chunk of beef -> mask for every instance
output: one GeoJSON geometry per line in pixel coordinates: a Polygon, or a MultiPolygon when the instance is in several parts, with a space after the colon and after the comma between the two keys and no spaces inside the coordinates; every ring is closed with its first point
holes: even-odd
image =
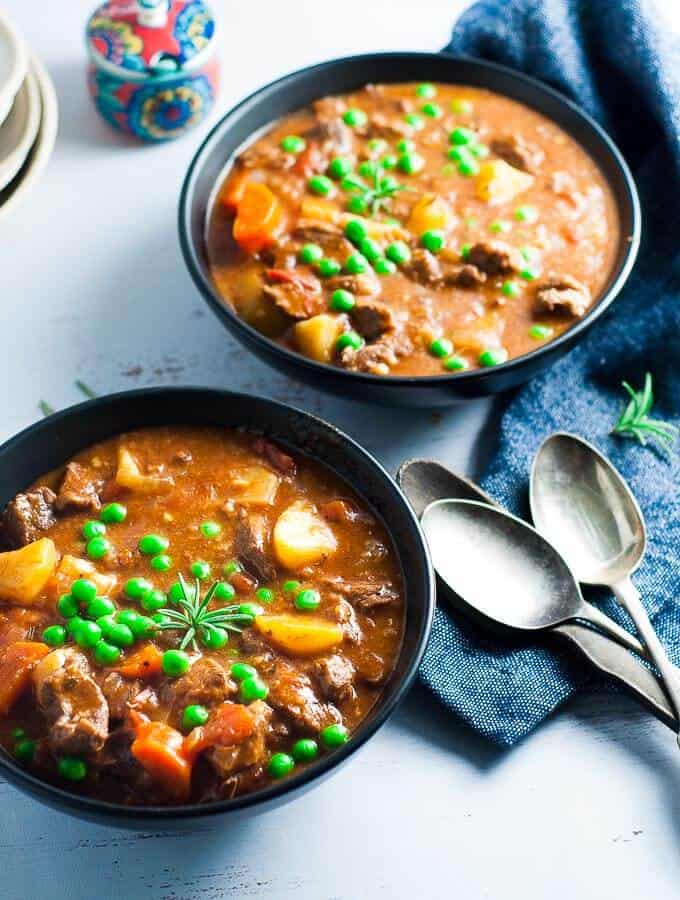
{"type": "Polygon", "coordinates": [[[331,277],[326,282],[327,289],[332,292],[337,289],[347,290],[360,297],[371,297],[380,293],[381,289],[380,283],[378,278],[375,274],[367,272],[355,275],[344,274],[331,277]]]}
{"type": "Polygon", "coordinates": [[[350,603],[344,598],[339,598],[334,611],[338,622],[342,627],[345,639],[352,644],[359,644],[363,639],[363,635],[354,609],[350,603]]]}
{"type": "Polygon", "coordinates": [[[368,126],[368,134],[372,137],[384,138],[388,140],[397,140],[397,139],[410,136],[413,132],[413,128],[404,118],[403,113],[395,112],[390,114],[381,112],[377,112],[372,115],[368,126]]]}
{"type": "Polygon", "coordinates": [[[367,612],[376,608],[396,603],[399,599],[399,594],[390,583],[383,582],[367,579],[346,580],[340,576],[330,576],[320,575],[320,582],[340,596],[346,598],[357,609],[363,612],[367,612]]]}
{"type": "Polygon", "coordinates": [[[319,280],[310,276],[303,276],[287,269],[269,269],[264,273],[268,283],[263,289],[264,294],[271,299],[278,308],[293,319],[302,320],[321,312],[325,305],[319,280]]]}
{"type": "Polygon", "coordinates": [[[256,144],[242,152],[238,160],[239,165],[248,169],[264,169],[285,171],[293,167],[296,162],[296,158],[294,154],[286,153],[283,149],[278,146],[269,147],[256,144]]]}
{"type": "Polygon", "coordinates": [[[340,713],[333,705],[321,702],[315,693],[308,677],[284,661],[278,660],[267,678],[269,688],[268,701],[272,707],[285,715],[295,727],[307,732],[318,733],[327,726],[341,721],[340,713]]]}
{"type": "Polygon", "coordinates": [[[413,346],[407,335],[395,333],[389,335],[382,341],[372,344],[368,344],[358,350],[348,347],[341,350],[338,363],[349,370],[367,372],[373,374],[384,375],[389,373],[389,368],[397,363],[400,358],[412,352],[413,346]]]}
{"type": "Polygon", "coordinates": [[[233,546],[234,553],[240,560],[246,569],[257,577],[261,581],[272,581],[276,575],[276,567],[268,552],[269,535],[267,529],[266,521],[263,517],[253,514],[249,514],[242,507],[239,511],[233,546]]]}
{"type": "Polygon", "coordinates": [[[302,135],[308,143],[316,144],[323,155],[328,157],[337,155],[346,156],[352,153],[353,147],[352,132],[338,116],[319,120],[302,135]]]}
{"type": "Polygon", "coordinates": [[[486,282],[486,274],[478,269],[475,265],[465,263],[460,265],[447,266],[444,270],[443,275],[443,281],[446,285],[466,288],[477,287],[486,282]]]}
{"type": "Polygon", "coordinates": [[[49,653],[32,671],[38,704],[45,718],[48,729],[48,740],[51,751],[56,755],[74,755],[91,756],[101,750],[108,735],[109,709],[104,695],[94,679],[87,659],[84,654],[72,648],[60,648],[49,653]]]}
{"type": "Polygon", "coordinates": [[[271,648],[260,634],[253,628],[247,628],[241,634],[241,650],[243,654],[249,657],[253,665],[263,674],[270,669],[274,658],[274,654],[271,648]]]}
{"type": "Polygon", "coordinates": [[[395,325],[394,317],[389,307],[385,304],[377,300],[362,299],[356,302],[350,313],[352,323],[357,332],[370,342],[374,341],[386,334],[394,331],[395,325]]]}
{"type": "Polygon", "coordinates": [[[221,703],[237,693],[237,685],[230,677],[225,667],[211,657],[203,656],[194,662],[186,674],[163,685],[160,696],[162,703],[170,706],[175,715],[179,715],[187,705],[198,704],[209,706],[221,703]]]}
{"type": "Polygon", "coordinates": [[[260,437],[255,439],[252,444],[253,451],[261,456],[277,471],[286,476],[294,477],[296,473],[296,464],[293,458],[282,450],[274,443],[264,438],[260,437]]]}
{"type": "Polygon", "coordinates": [[[101,509],[100,493],[103,486],[103,481],[97,478],[92,470],[78,463],[72,462],[67,464],[55,504],[57,510],[75,509],[96,512],[101,509]]]}
{"type": "Polygon", "coordinates": [[[130,708],[134,707],[138,711],[150,716],[158,707],[158,698],[154,690],[137,679],[128,679],[116,672],[109,672],[104,678],[100,680],[99,685],[107,701],[111,719],[122,720],[126,718],[130,708]]]}
{"type": "Polygon", "coordinates": [[[293,233],[294,238],[303,242],[317,244],[322,247],[326,256],[333,257],[344,260],[347,256],[353,252],[354,247],[344,236],[341,229],[330,223],[300,219],[293,233]]]}
{"type": "Polygon", "coordinates": [[[229,746],[216,746],[207,752],[207,757],[221,779],[227,778],[236,772],[249,767],[264,765],[269,755],[267,740],[271,728],[272,708],[262,700],[258,700],[249,705],[248,710],[252,714],[254,722],[254,731],[250,737],[240,743],[229,746]]]}
{"type": "Polygon", "coordinates": [[[126,803],[139,803],[142,796],[147,803],[157,802],[162,804],[165,800],[162,790],[130,751],[135,735],[128,726],[120,726],[110,733],[101,752],[96,759],[100,783],[115,788],[117,802],[126,803]]]}
{"type": "Polygon", "coordinates": [[[506,161],[509,165],[528,173],[535,173],[543,160],[544,154],[540,148],[527,142],[519,135],[510,134],[493,139],[490,146],[493,153],[506,161]]]}
{"type": "Polygon", "coordinates": [[[423,248],[419,248],[414,250],[409,263],[402,269],[405,273],[421,284],[434,285],[441,282],[442,276],[441,267],[436,257],[429,251],[423,248]]]}
{"type": "Polygon", "coordinates": [[[266,266],[276,270],[291,270],[295,268],[297,263],[297,255],[298,249],[296,243],[285,238],[278,240],[270,246],[263,249],[259,252],[259,256],[266,266]]]}
{"type": "Polygon", "coordinates": [[[353,682],[355,671],[351,662],[345,657],[339,654],[334,655],[316,661],[313,665],[311,671],[318,684],[323,697],[335,703],[345,703],[356,698],[353,682]]]}
{"type": "Polygon", "coordinates": [[[577,317],[583,316],[591,302],[591,295],[588,287],[571,276],[550,274],[545,282],[538,286],[536,294],[537,303],[541,310],[564,312],[577,317]]]}
{"type": "Polygon", "coordinates": [[[334,499],[321,504],[319,508],[321,515],[328,521],[338,523],[352,523],[358,519],[360,515],[352,503],[342,499],[334,499]]]}
{"type": "Polygon", "coordinates": [[[488,275],[505,275],[520,270],[523,266],[522,258],[520,252],[501,241],[490,240],[476,243],[471,247],[467,257],[467,263],[475,267],[482,272],[488,275]]]}
{"type": "Polygon", "coordinates": [[[344,100],[339,97],[333,96],[328,96],[312,102],[312,106],[316,119],[323,122],[341,117],[346,108],[346,104],[344,100]]]}
{"type": "Polygon", "coordinates": [[[387,672],[385,660],[377,654],[372,651],[366,650],[360,650],[356,658],[355,668],[357,677],[362,681],[372,686],[380,685],[385,679],[387,672]]]}
{"type": "Polygon", "coordinates": [[[4,546],[10,549],[17,549],[40,538],[43,532],[51,527],[56,521],[54,511],[56,496],[54,492],[47,487],[43,486],[27,492],[19,494],[8,504],[0,521],[0,546],[4,546]]]}

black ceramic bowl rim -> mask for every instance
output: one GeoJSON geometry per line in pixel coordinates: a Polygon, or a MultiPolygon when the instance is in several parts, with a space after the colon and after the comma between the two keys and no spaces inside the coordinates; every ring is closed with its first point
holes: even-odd
{"type": "Polygon", "coordinates": [[[612,139],[594,119],[564,95],[535,78],[503,65],[476,58],[439,53],[415,52],[388,52],[365,54],[334,59],[293,71],[259,88],[227,112],[208,134],[194,156],[183,183],[179,203],[179,230],[181,249],[191,276],[203,297],[219,317],[229,320],[230,328],[250,340],[265,347],[269,355],[279,358],[283,364],[294,364],[312,373],[321,372],[350,379],[357,385],[407,387],[437,387],[485,380],[493,373],[512,373],[545,355],[550,355],[565,343],[570,344],[589,329],[607,309],[622,289],[634,264],[639,249],[641,228],[640,204],[634,180],[626,162],[612,139]],[[629,234],[621,233],[620,244],[626,247],[618,266],[612,271],[608,284],[585,315],[561,334],[531,351],[490,369],[477,369],[451,374],[420,376],[389,375],[383,376],[343,369],[313,360],[270,339],[245,322],[220,296],[211,280],[204,275],[199,260],[200,254],[192,239],[190,200],[193,188],[203,162],[218,136],[228,130],[234,120],[287,85],[303,77],[321,73],[335,67],[359,66],[381,60],[429,60],[442,58],[478,68],[479,72],[500,75],[525,85],[557,104],[567,108],[575,119],[596,138],[618,172],[625,190],[624,201],[630,222],[629,234]]]}
{"type": "MultiPolygon", "coordinates": [[[[413,651],[397,681],[388,681],[386,687],[392,694],[385,700],[382,696],[345,745],[320,759],[299,773],[248,794],[220,801],[169,806],[128,806],[73,793],[38,778],[19,765],[5,752],[0,751],[0,768],[15,785],[50,805],[83,817],[126,827],[176,820],[197,819],[254,807],[272,805],[290,792],[300,792],[330,773],[362,747],[385,722],[405,696],[417,673],[431,628],[435,605],[434,577],[428,549],[417,518],[400,488],[380,463],[353,439],[329,423],[294,406],[256,395],[197,387],[177,388],[160,387],[121,392],[93,399],[60,411],[28,427],[0,446],[0,508],[28,483],[10,484],[6,469],[7,460],[18,453],[31,457],[30,468],[37,468],[31,481],[67,460],[73,454],[59,447],[59,430],[65,427],[83,428],[82,423],[94,410],[111,418],[89,440],[77,441],[81,450],[92,443],[143,425],[145,415],[149,415],[149,425],[203,424],[220,426],[220,419],[179,412],[174,420],[156,421],[153,414],[134,411],[126,425],[116,408],[122,404],[148,404],[149,410],[166,401],[195,410],[202,405],[217,409],[220,403],[260,405],[273,413],[290,417],[309,427],[315,448],[320,442],[328,448],[336,447],[348,452],[364,477],[372,474],[389,493],[389,504],[400,508],[404,524],[421,551],[422,577],[415,589],[423,604],[422,620],[413,642],[413,651]]],[[[392,535],[389,523],[382,521],[391,538],[404,574],[408,563],[392,535]]],[[[332,470],[333,466],[306,446],[298,451],[332,470]]],[[[258,426],[252,423],[246,428],[268,434],[266,417],[262,416],[258,426]]],[[[350,482],[353,489],[362,497],[361,486],[350,482]]],[[[294,449],[293,442],[283,440],[294,449]]]]}

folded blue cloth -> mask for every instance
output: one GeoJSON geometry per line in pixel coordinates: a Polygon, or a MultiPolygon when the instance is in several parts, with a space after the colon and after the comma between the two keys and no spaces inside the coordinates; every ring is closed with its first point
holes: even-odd
{"type": "MultiPolygon", "coordinates": [[[[677,463],[630,440],[609,436],[623,406],[622,379],[640,389],[646,371],[653,373],[656,395],[655,416],[677,423],[680,406],[680,49],[649,3],[636,0],[489,0],[477,3],[458,21],[446,52],[482,57],[517,68],[550,84],[577,102],[611,133],[631,167],[641,194],[643,210],[643,247],[633,275],[621,296],[576,349],[512,397],[501,419],[498,445],[481,484],[503,505],[528,519],[527,486],[531,461],[541,441],[554,430],[568,430],[584,436],[608,455],[630,484],[644,512],[650,537],[647,553],[635,580],[656,628],[674,661],[680,662],[680,495],[677,463]]],[[[606,686],[554,640],[539,645],[524,638],[501,640],[472,625],[443,604],[436,614],[432,635],[421,670],[421,679],[443,703],[483,735],[502,745],[511,745],[529,732],[555,708],[579,689],[606,686]]],[[[601,608],[626,627],[629,623],[611,598],[600,591],[601,608]]]]}

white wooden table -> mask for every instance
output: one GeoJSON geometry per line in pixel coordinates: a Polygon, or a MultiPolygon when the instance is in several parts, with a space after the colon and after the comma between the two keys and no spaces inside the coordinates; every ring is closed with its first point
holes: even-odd
{"type": "MultiPolygon", "coordinates": [[[[260,897],[329,900],[490,898],[508,900],[677,896],[680,879],[680,760],[672,735],[625,699],[583,699],[571,704],[512,752],[500,753],[446,713],[419,686],[363,752],[331,780],[292,804],[234,827],[226,824],[175,835],[127,832],[98,827],[52,812],[0,782],[0,896],[1,900],[182,898],[201,900],[260,897]]],[[[38,418],[41,398],[58,408],[81,400],[73,382],[79,377],[100,393],[152,384],[201,384],[265,393],[317,412],[350,432],[393,469],[407,456],[429,454],[473,473],[491,436],[486,401],[436,415],[428,411],[398,412],[331,399],[282,378],[241,351],[203,304],[182,265],[176,233],[176,205],[181,179],[202,134],[162,147],[132,147],[109,131],[94,114],[85,89],[82,29],[91,5],[86,1],[5,0],[5,5],[52,73],[62,109],[56,153],[39,187],[0,229],[0,440],[38,418]]],[[[224,110],[258,85],[290,69],[325,58],[372,49],[434,49],[442,46],[461,0],[364,0],[239,3],[217,2],[224,27],[224,86],[218,108],[224,110]]]]}

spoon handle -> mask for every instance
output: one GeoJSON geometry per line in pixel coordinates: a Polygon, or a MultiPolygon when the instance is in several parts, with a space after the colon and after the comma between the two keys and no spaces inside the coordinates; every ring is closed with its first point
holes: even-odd
{"type": "Polygon", "coordinates": [[[596,668],[618,681],[658,718],[676,732],[680,723],[659,684],[654,674],[624,648],[598,632],[578,623],[566,623],[555,627],[554,631],[576,645],[596,668]]]}
{"type": "Polygon", "coordinates": [[[651,658],[660,673],[664,689],[670,700],[676,713],[680,713],[680,684],[678,680],[676,668],[669,659],[654,629],[641,600],[639,593],[630,579],[626,578],[620,582],[610,586],[618,602],[626,609],[646,647],[651,658]]]}
{"type": "Polygon", "coordinates": [[[578,617],[591,622],[597,628],[628,649],[646,656],[649,655],[646,650],[637,638],[592,604],[584,601],[582,610],[579,611],[578,617]]]}

